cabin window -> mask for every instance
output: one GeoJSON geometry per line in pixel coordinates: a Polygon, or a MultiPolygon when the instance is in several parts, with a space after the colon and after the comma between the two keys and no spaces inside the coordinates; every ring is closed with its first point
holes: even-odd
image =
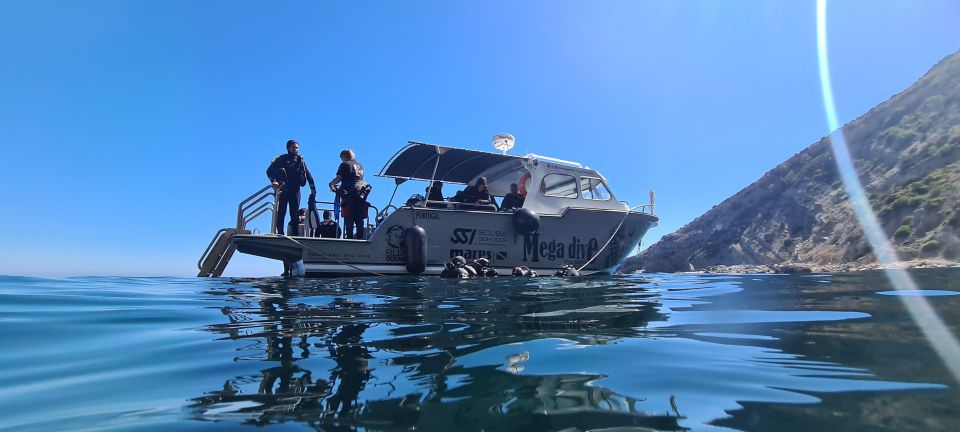
{"type": "Polygon", "coordinates": [[[564,174],[548,174],[543,178],[540,190],[543,195],[552,197],[573,198],[577,198],[578,194],[576,183],[576,178],[572,176],[564,174]]]}
{"type": "Polygon", "coordinates": [[[582,177],[580,179],[580,187],[583,199],[598,200],[608,200],[612,197],[609,191],[600,178],[582,177]]]}

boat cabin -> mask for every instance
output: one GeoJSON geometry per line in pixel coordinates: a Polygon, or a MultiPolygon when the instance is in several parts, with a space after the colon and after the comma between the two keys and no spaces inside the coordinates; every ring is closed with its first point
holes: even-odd
{"type": "MultiPolygon", "coordinates": [[[[518,156],[447,147],[417,142],[410,142],[391,158],[378,175],[396,179],[398,185],[408,180],[439,181],[447,184],[472,185],[481,177],[486,177],[488,190],[493,196],[502,197],[510,192],[510,184],[517,183],[522,194],[527,193],[523,206],[539,214],[561,214],[568,208],[604,209],[626,211],[627,206],[617,200],[604,177],[596,171],[578,163],[532,154],[518,156]]],[[[465,210],[476,210],[474,206],[464,207],[448,202],[440,203],[421,201],[420,205],[447,205],[451,208],[461,208],[465,210]]]]}

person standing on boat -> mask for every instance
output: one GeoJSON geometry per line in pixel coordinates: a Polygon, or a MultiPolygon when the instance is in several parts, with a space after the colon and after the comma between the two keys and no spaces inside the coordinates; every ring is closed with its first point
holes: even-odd
{"type": "Polygon", "coordinates": [[[344,213],[346,238],[351,239],[364,239],[363,222],[366,212],[366,204],[361,194],[365,185],[363,167],[355,158],[355,154],[350,148],[340,152],[341,163],[338,168],[336,175],[329,183],[330,190],[335,192],[340,199],[341,207],[344,213]]]}
{"type": "Polygon", "coordinates": [[[519,194],[518,189],[518,184],[514,183],[510,185],[510,193],[506,194],[503,198],[501,206],[501,210],[512,210],[518,208],[522,208],[524,203],[525,197],[519,194]]]}
{"type": "Polygon", "coordinates": [[[287,153],[273,159],[266,172],[272,186],[277,192],[278,208],[276,218],[275,232],[283,235],[284,219],[288,206],[291,220],[297,220],[300,207],[300,188],[309,183],[312,197],[316,195],[316,188],[314,180],[302,156],[299,155],[299,146],[296,140],[290,139],[286,144],[287,153]]]}

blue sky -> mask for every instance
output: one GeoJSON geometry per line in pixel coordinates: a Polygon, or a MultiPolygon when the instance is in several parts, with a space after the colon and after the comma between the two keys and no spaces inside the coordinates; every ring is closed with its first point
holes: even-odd
{"type": "MultiPolygon", "coordinates": [[[[267,182],[263,170],[293,137],[322,185],[335,173],[339,149],[352,147],[372,174],[408,139],[476,149],[491,149],[490,136],[501,132],[517,136],[516,154],[536,153],[580,161],[604,173],[619,198],[639,204],[655,189],[661,225],[646,237],[646,245],[682,226],[827,133],[816,65],[815,1],[611,1],[361,2],[107,1],[59,2],[8,0],[0,3],[0,139],[5,202],[0,223],[7,230],[0,247],[0,274],[43,275],[194,275],[196,259],[215,231],[232,223],[238,202],[267,182]]],[[[849,0],[828,2],[828,29],[833,83],[840,120],[847,122],[912,84],[938,60],[960,48],[960,3],[953,0],[849,0]]],[[[274,275],[279,263],[240,255],[228,268],[227,275],[274,275]]],[[[392,182],[374,179],[373,203],[380,206],[389,198],[392,182]]],[[[423,186],[406,184],[397,195],[402,200],[423,186]]]]}

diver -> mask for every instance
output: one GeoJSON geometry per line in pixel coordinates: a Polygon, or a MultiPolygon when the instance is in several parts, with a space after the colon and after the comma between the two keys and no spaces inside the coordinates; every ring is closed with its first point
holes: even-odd
{"type": "Polygon", "coordinates": [[[515,182],[510,185],[510,193],[506,194],[503,198],[500,208],[503,210],[512,210],[518,208],[522,208],[525,200],[525,196],[518,194],[518,186],[515,182]]]}
{"type": "Polygon", "coordinates": [[[443,185],[441,181],[434,181],[431,186],[426,187],[426,193],[427,207],[434,208],[446,208],[445,199],[443,195],[442,188],[443,185]]]}
{"type": "Polygon", "coordinates": [[[316,237],[331,238],[339,238],[341,234],[341,230],[337,222],[332,219],[332,214],[330,210],[323,210],[323,221],[320,222],[316,230],[316,237]]]}
{"type": "Polygon", "coordinates": [[[488,209],[485,208],[488,204],[493,206],[496,211],[497,205],[495,199],[488,191],[486,178],[481,176],[476,180],[475,184],[466,188],[457,194],[454,200],[464,204],[470,204],[466,208],[488,209]]]}
{"type": "Polygon", "coordinates": [[[344,227],[347,239],[364,239],[363,221],[367,215],[366,194],[369,190],[364,179],[363,166],[355,158],[355,154],[350,148],[340,152],[341,163],[338,168],[336,175],[329,184],[330,189],[337,194],[345,220],[344,227]]]}
{"type": "Polygon", "coordinates": [[[296,140],[290,139],[286,144],[287,153],[273,159],[266,172],[277,195],[278,208],[276,216],[276,224],[273,228],[277,234],[283,234],[285,212],[289,209],[291,221],[298,221],[298,212],[300,208],[300,188],[309,183],[312,198],[316,193],[316,187],[312,176],[302,156],[299,155],[299,146],[296,140]]]}

